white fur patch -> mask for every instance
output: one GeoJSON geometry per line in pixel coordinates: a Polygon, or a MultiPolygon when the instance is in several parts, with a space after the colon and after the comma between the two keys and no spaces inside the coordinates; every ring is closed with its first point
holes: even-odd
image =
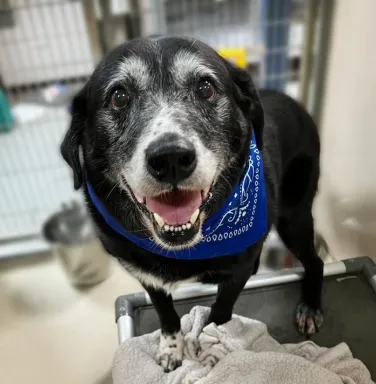
{"type": "Polygon", "coordinates": [[[195,147],[197,158],[197,165],[195,170],[191,176],[180,185],[183,187],[198,189],[204,189],[210,186],[213,181],[218,165],[218,161],[214,153],[206,148],[197,134],[193,131],[184,131],[183,127],[176,121],[175,116],[186,119],[187,123],[189,122],[189,116],[185,116],[186,112],[183,105],[166,102],[161,96],[158,101],[158,107],[157,112],[142,136],[142,139],[138,142],[136,150],[132,158],[124,172],[124,176],[133,191],[143,196],[152,196],[160,193],[160,184],[153,179],[148,173],[146,169],[145,152],[150,143],[167,133],[175,133],[189,139],[195,147]]]}
{"type": "Polygon", "coordinates": [[[165,291],[166,293],[171,294],[179,285],[187,283],[192,283],[197,282],[197,278],[195,277],[188,279],[175,282],[166,282],[162,279],[149,273],[144,272],[134,267],[128,263],[121,259],[118,261],[126,268],[129,273],[137,279],[144,285],[152,288],[161,289],[165,291]]]}
{"type": "Polygon", "coordinates": [[[145,196],[150,195],[154,195],[159,192],[160,185],[146,172],[145,152],[149,145],[160,136],[167,133],[181,133],[181,130],[179,126],[175,121],[173,117],[174,113],[181,112],[178,107],[172,103],[168,103],[161,97],[155,96],[155,103],[158,107],[154,107],[155,111],[155,115],[151,120],[141,138],[137,144],[136,150],[124,172],[124,176],[131,188],[139,194],[145,196]]]}
{"type": "Polygon", "coordinates": [[[158,359],[160,365],[167,371],[171,371],[180,366],[183,358],[184,343],[184,339],[183,335],[180,331],[174,334],[161,334],[160,339],[158,359]]]}
{"type": "Polygon", "coordinates": [[[163,289],[165,291],[170,294],[177,289],[178,286],[182,284],[198,282],[196,278],[192,278],[176,282],[167,283],[165,282],[161,279],[157,277],[147,273],[144,273],[140,271],[139,270],[137,274],[136,272],[136,277],[147,286],[149,286],[155,288],[163,289]]]}
{"type": "Polygon", "coordinates": [[[217,75],[215,73],[200,57],[193,53],[186,51],[182,51],[177,53],[175,57],[171,68],[171,72],[176,82],[183,86],[189,76],[193,76],[199,79],[201,77],[209,77],[217,81],[218,81],[217,75]]]}
{"type": "Polygon", "coordinates": [[[118,65],[117,71],[115,73],[111,78],[106,88],[106,92],[110,89],[115,85],[123,82],[130,79],[135,82],[136,86],[141,90],[146,90],[149,85],[151,80],[150,75],[150,70],[147,64],[139,57],[135,56],[131,56],[123,59],[118,65]]]}

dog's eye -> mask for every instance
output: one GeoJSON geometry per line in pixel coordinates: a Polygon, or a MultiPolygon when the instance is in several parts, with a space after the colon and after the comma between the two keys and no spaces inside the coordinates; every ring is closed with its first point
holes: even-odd
{"type": "Polygon", "coordinates": [[[202,80],[198,83],[197,87],[196,92],[199,97],[206,100],[213,98],[215,93],[215,89],[213,84],[208,80],[202,80]]]}
{"type": "Polygon", "coordinates": [[[129,94],[123,89],[118,89],[114,91],[111,97],[111,103],[114,108],[119,109],[123,108],[128,104],[129,100],[129,94]]]}

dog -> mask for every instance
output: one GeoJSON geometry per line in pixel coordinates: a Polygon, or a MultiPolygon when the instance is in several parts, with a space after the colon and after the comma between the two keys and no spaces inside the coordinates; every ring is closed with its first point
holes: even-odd
{"type": "Polygon", "coordinates": [[[287,247],[301,262],[305,270],[302,286],[302,303],[297,307],[296,318],[299,331],[306,335],[314,334],[323,323],[321,300],[323,265],[315,250],[312,205],[318,186],[320,145],[317,129],[311,117],[301,105],[284,94],[269,90],[256,90],[248,73],[225,60],[206,44],[190,38],[153,36],[134,40],[116,48],[103,59],[72,104],[72,121],[61,146],[62,156],[73,170],[75,189],[83,188],[89,210],[96,224],[99,237],[108,253],[116,257],[129,272],[138,279],[148,293],[160,319],[161,331],[158,362],[168,373],[182,363],[184,341],[171,293],[179,283],[191,281],[218,285],[218,292],[208,320],[219,325],[231,320],[234,305],[246,282],[257,270],[263,243],[273,225],[287,247]]]}

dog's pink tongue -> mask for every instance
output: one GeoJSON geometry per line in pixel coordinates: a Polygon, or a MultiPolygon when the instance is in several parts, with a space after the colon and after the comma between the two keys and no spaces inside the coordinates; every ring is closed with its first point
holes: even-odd
{"type": "Polygon", "coordinates": [[[187,223],[194,212],[200,207],[202,200],[201,191],[183,191],[177,190],[155,197],[146,197],[146,204],[150,212],[155,213],[162,217],[165,222],[169,225],[181,225],[187,223]]]}

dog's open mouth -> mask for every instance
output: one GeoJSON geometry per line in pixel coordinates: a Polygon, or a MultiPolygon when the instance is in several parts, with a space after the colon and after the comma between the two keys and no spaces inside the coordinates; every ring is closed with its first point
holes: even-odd
{"type": "Polygon", "coordinates": [[[177,189],[151,197],[144,197],[134,193],[134,195],[137,201],[152,222],[158,235],[168,242],[181,244],[191,239],[198,231],[200,227],[200,214],[203,208],[212,195],[209,188],[202,190],[191,190],[177,189]]]}

